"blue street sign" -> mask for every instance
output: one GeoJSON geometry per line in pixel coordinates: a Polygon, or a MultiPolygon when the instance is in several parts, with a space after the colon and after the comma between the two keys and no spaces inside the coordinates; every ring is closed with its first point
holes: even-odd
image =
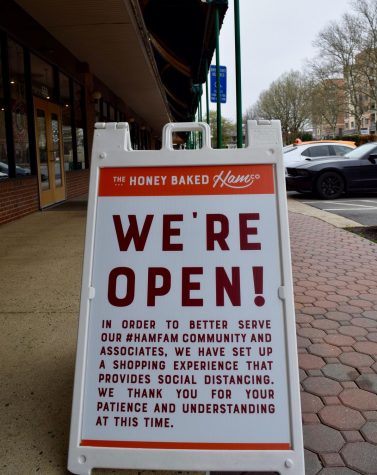
{"type": "MultiPolygon", "coordinates": [[[[224,66],[220,66],[220,103],[226,103],[226,85],[227,79],[226,81],[227,76],[226,67],[224,66]]],[[[217,98],[216,75],[216,66],[211,64],[210,69],[210,84],[211,98],[211,102],[217,103],[217,98]]]]}

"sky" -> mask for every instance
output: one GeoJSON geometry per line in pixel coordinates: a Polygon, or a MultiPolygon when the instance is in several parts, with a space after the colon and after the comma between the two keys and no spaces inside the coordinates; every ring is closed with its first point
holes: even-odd
{"type": "MultiPolygon", "coordinates": [[[[303,71],[306,60],[316,57],[317,51],[312,44],[320,31],[332,21],[339,21],[344,13],[353,11],[348,0],[239,0],[240,8],[242,90],[242,106],[243,112],[257,101],[261,91],[268,89],[269,85],[283,74],[292,70],[303,71]]],[[[235,66],[234,43],[234,19],[233,10],[234,0],[229,0],[229,5],[220,34],[220,64],[227,66],[227,103],[222,105],[221,111],[222,116],[235,121],[236,113],[235,66]]],[[[210,104],[210,110],[216,110],[216,104],[210,104]]],[[[215,65],[215,54],[211,63],[215,65]]],[[[203,112],[205,108],[204,97],[203,106],[203,112]]]]}

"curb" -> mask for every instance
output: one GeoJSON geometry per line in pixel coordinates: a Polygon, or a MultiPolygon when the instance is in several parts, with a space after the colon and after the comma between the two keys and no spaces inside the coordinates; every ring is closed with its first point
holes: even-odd
{"type": "Polygon", "coordinates": [[[350,219],[340,216],[318,209],[297,201],[287,196],[288,209],[290,213],[291,212],[301,214],[308,216],[314,217],[333,225],[339,228],[356,227],[364,227],[364,225],[350,219]]]}

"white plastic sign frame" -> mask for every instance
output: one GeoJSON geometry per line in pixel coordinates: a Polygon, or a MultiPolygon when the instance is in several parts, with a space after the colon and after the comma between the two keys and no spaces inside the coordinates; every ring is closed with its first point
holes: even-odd
{"type": "Polygon", "coordinates": [[[127,123],[96,124],[92,157],[82,288],[68,467],[75,474],[90,474],[93,468],[213,471],[274,471],[286,475],[305,474],[303,451],[294,306],[280,121],[248,121],[247,126],[248,146],[243,149],[210,149],[210,129],[206,123],[170,123],[164,128],[162,149],[158,151],[132,151],[127,123]],[[173,150],[172,139],[174,131],[194,131],[202,132],[203,147],[196,150],[173,150]]]}

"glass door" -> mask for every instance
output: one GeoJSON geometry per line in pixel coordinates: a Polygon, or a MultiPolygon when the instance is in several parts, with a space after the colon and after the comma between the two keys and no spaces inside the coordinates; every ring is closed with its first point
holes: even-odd
{"type": "Polygon", "coordinates": [[[38,173],[40,196],[40,204],[42,208],[61,201],[65,199],[65,181],[63,157],[62,142],[61,112],[59,106],[38,98],[34,98],[35,115],[36,145],[37,151],[38,173]]]}

